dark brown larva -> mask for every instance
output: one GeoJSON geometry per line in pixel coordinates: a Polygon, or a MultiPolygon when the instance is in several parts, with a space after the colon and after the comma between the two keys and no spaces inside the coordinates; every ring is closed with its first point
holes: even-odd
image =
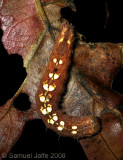
{"type": "Polygon", "coordinates": [[[65,83],[68,76],[68,71],[70,64],[71,60],[72,50],[74,39],[74,34],[73,27],[70,25],[66,23],[62,25],[61,31],[58,37],[54,48],[49,60],[49,63],[46,69],[43,79],[41,80],[39,88],[37,93],[36,96],[37,109],[38,113],[48,128],[52,129],[53,130],[59,134],[63,136],[67,136],[77,138],[81,138],[91,136],[97,132],[99,131],[100,127],[98,119],[94,116],[92,116],[72,117],[62,112],[58,107],[61,96],[64,90],[65,83]]]}

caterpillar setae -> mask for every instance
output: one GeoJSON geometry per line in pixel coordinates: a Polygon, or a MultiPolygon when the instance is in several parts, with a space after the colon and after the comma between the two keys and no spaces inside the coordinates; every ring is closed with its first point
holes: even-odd
{"type": "Polygon", "coordinates": [[[43,77],[40,83],[39,89],[38,90],[36,94],[36,99],[37,111],[40,116],[48,128],[52,129],[53,130],[59,134],[63,136],[67,136],[75,138],[81,138],[91,136],[99,131],[100,127],[99,122],[97,117],[91,115],[91,116],[74,117],[70,116],[65,113],[63,113],[61,109],[58,108],[61,96],[63,94],[64,88],[68,75],[68,71],[70,64],[71,60],[72,50],[74,39],[74,31],[72,25],[70,25],[66,23],[64,23],[61,28],[61,31],[58,36],[56,43],[49,59],[49,62],[43,77]]]}

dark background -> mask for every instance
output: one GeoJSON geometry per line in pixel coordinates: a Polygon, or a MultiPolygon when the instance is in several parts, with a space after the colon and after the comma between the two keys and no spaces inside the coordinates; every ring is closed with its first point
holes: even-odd
{"type": "MultiPolygon", "coordinates": [[[[75,4],[77,9],[76,13],[72,12],[69,8],[62,9],[61,13],[62,13],[63,18],[69,19],[67,20],[74,25],[75,29],[86,37],[86,42],[106,42],[119,43],[123,42],[123,30],[122,32],[123,25],[122,21],[123,17],[123,12],[122,5],[121,1],[105,0],[92,1],[90,0],[75,0],[75,4]]],[[[26,125],[20,138],[16,144],[10,152],[13,153],[19,153],[17,154],[24,153],[48,153],[49,155],[52,153],[65,153],[66,157],[65,160],[69,160],[73,159],[80,160],[87,160],[83,150],[78,141],[70,138],[64,138],[59,136],[51,130],[47,129],[42,120],[33,120],[26,124],[26,125]]],[[[0,101],[0,105],[2,105],[9,99],[13,96],[23,81],[26,75],[26,71],[23,67],[23,62],[21,57],[17,55],[8,56],[8,55],[0,41],[0,101]]],[[[16,107],[21,110],[27,110],[31,104],[28,100],[28,96],[23,94],[14,102],[16,107]],[[23,105],[26,108],[22,108],[23,105]]],[[[117,75],[114,80],[113,85],[113,89],[123,94],[123,85],[122,83],[123,79],[122,77],[123,71],[122,69],[117,75]]]]}

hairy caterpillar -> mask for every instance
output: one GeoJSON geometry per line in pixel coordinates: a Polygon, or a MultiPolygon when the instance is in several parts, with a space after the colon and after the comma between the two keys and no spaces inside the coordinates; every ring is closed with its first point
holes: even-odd
{"type": "Polygon", "coordinates": [[[63,136],[67,136],[77,138],[79,138],[91,136],[99,131],[100,126],[97,117],[93,116],[72,117],[62,112],[58,107],[60,100],[60,98],[64,90],[64,86],[67,78],[68,76],[68,71],[70,64],[71,60],[72,50],[74,39],[74,33],[73,28],[70,24],[64,23],[61,28],[61,31],[58,36],[56,43],[49,60],[49,63],[46,69],[43,79],[41,80],[39,88],[36,95],[36,99],[37,109],[38,113],[48,128],[52,129],[53,130],[59,134],[63,136]]]}

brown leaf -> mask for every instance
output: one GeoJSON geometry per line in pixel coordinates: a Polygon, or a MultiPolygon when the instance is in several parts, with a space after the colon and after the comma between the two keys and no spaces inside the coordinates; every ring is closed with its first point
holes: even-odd
{"type": "Polygon", "coordinates": [[[121,125],[121,123],[118,117],[111,113],[107,113],[101,117],[102,126],[102,130],[101,133],[91,138],[81,140],[80,142],[83,147],[84,150],[88,158],[89,159],[94,160],[98,160],[98,159],[102,160],[107,159],[116,160],[114,159],[122,160],[123,158],[123,135],[123,129],[121,125]]]}
{"type": "Polygon", "coordinates": [[[98,44],[84,44],[77,46],[74,61],[75,64],[78,69],[89,77],[93,78],[93,81],[102,85],[105,87],[110,87],[111,89],[112,81],[112,80],[120,68],[120,49],[118,45],[109,43],[104,43],[100,44],[96,43],[98,44]]]}
{"type": "Polygon", "coordinates": [[[0,107],[0,158],[4,157],[5,155],[6,157],[6,154],[11,148],[13,146],[20,136],[22,131],[25,124],[25,121],[24,116],[21,112],[17,111],[14,107],[13,109],[12,102],[12,100],[9,100],[4,106],[0,107]],[[11,110],[10,109],[9,111],[10,107],[12,107],[11,110]]]}

